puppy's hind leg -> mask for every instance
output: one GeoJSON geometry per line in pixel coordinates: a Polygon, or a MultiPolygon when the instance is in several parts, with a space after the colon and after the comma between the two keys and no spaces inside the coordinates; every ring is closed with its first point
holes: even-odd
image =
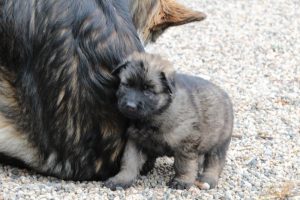
{"type": "Polygon", "coordinates": [[[203,170],[203,173],[198,177],[196,182],[195,185],[199,187],[201,189],[210,189],[216,187],[220,175],[224,167],[226,157],[226,153],[230,142],[230,138],[222,144],[214,148],[209,152],[205,154],[203,170]]]}

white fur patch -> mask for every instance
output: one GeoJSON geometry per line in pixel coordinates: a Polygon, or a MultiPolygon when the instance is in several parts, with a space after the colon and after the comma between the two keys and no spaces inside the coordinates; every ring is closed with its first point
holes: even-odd
{"type": "Polygon", "coordinates": [[[203,183],[202,188],[200,189],[205,190],[209,190],[210,189],[210,185],[207,183],[203,183]]]}
{"type": "Polygon", "coordinates": [[[202,182],[196,181],[195,184],[199,189],[204,190],[209,190],[210,189],[210,185],[207,183],[206,182],[202,182]]]}

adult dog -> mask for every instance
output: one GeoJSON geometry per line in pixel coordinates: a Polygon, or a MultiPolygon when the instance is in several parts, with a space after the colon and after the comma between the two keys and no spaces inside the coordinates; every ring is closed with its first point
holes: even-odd
{"type": "MultiPolygon", "coordinates": [[[[66,179],[78,180],[105,179],[119,171],[119,162],[126,140],[123,133],[127,126],[127,121],[117,110],[115,95],[117,84],[110,72],[121,60],[134,51],[142,52],[144,49],[138,37],[137,30],[149,30],[147,37],[142,36],[146,42],[154,38],[150,35],[156,35],[169,25],[178,23],[172,23],[163,16],[158,28],[157,23],[148,23],[147,17],[143,20],[131,20],[134,15],[139,12],[136,8],[145,8],[150,10],[162,8],[162,0],[153,8],[151,4],[142,6],[141,1],[133,0],[40,0],[0,0],[0,153],[5,156],[19,160],[38,172],[66,179]]],[[[199,13],[191,13],[186,22],[200,19],[199,13]]],[[[157,12],[151,12],[151,19],[155,18],[157,12]]],[[[180,23],[185,23],[181,18],[180,23]]]]}

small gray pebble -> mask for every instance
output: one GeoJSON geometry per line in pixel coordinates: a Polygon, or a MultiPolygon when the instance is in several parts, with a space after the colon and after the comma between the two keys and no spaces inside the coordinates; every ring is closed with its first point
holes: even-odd
{"type": "Polygon", "coordinates": [[[253,157],[255,158],[250,159],[246,165],[250,167],[256,167],[256,166],[258,162],[257,157],[253,157]]]}
{"type": "Polygon", "coordinates": [[[225,194],[225,198],[226,200],[230,200],[233,199],[232,195],[230,191],[226,191],[225,194]]]}

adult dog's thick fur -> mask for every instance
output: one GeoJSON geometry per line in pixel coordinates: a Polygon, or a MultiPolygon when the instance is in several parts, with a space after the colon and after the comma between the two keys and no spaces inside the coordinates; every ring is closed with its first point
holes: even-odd
{"type": "Polygon", "coordinates": [[[144,51],[140,42],[128,11],[119,1],[95,1],[91,0],[81,1],[50,0],[46,1],[30,0],[0,0],[0,78],[1,82],[0,93],[0,118],[1,122],[0,147],[0,152],[4,154],[21,160],[37,171],[67,179],[83,180],[95,178],[106,178],[118,169],[117,161],[122,151],[125,142],[122,135],[126,127],[126,121],[117,111],[115,104],[114,93],[116,84],[110,72],[122,59],[133,51],[144,51]]]}
{"type": "Polygon", "coordinates": [[[134,180],[142,169],[145,163],[148,170],[154,165],[155,159],[159,156],[175,156],[175,176],[170,183],[170,187],[178,189],[187,189],[195,183],[202,189],[208,189],[216,186],[220,174],[224,166],[226,154],[231,138],[233,122],[233,114],[231,102],[227,94],[218,87],[207,81],[197,77],[180,74],[175,73],[169,62],[166,61],[157,56],[144,53],[134,53],[119,66],[114,72],[120,79],[120,84],[117,94],[119,110],[132,121],[127,131],[129,138],[122,161],[121,171],[114,177],[109,179],[106,183],[107,186],[113,189],[117,187],[128,187],[134,180]]]}
{"type": "Polygon", "coordinates": [[[119,162],[126,140],[123,133],[127,126],[127,120],[119,113],[116,105],[115,94],[117,83],[110,73],[119,62],[134,51],[144,51],[143,47],[138,37],[129,8],[129,0],[16,0],[0,0],[0,154],[5,157],[17,159],[39,172],[67,179],[79,180],[104,179],[116,173],[119,168],[119,162]]]}
{"type": "Polygon", "coordinates": [[[135,26],[137,28],[139,36],[147,43],[151,41],[155,41],[169,26],[174,26],[183,24],[195,21],[200,21],[205,19],[206,15],[201,12],[191,10],[179,4],[174,0],[129,0],[129,5],[135,26]]]}

